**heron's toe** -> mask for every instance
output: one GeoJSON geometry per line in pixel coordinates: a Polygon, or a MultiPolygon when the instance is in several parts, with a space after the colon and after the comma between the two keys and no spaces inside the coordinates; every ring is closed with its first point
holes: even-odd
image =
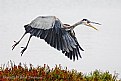
{"type": "Polygon", "coordinates": [[[21,51],[21,56],[22,56],[24,52],[27,48],[28,47],[20,47],[24,49],[21,51]]]}
{"type": "Polygon", "coordinates": [[[17,44],[19,44],[19,40],[18,42],[14,41],[15,43],[12,47],[12,51],[14,49],[17,44]]]}

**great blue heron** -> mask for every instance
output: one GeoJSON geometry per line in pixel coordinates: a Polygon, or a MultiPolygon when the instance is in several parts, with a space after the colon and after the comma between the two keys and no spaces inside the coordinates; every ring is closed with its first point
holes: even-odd
{"type": "Polygon", "coordinates": [[[22,39],[27,33],[30,33],[30,36],[26,46],[21,48],[23,48],[23,50],[21,52],[21,57],[22,55],[27,48],[30,40],[32,36],[35,36],[41,38],[39,39],[44,39],[49,45],[57,49],[57,50],[61,50],[65,55],[66,56],[72,60],[73,59],[74,61],[76,56],[78,61],[78,57],[82,58],[81,57],[80,53],[79,49],[80,50],[84,51],[80,45],[79,44],[76,37],[75,36],[74,30],[73,29],[77,26],[81,24],[83,24],[90,27],[95,28],[93,29],[97,30],[95,27],[90,24],[91,23],[97,24],[101,25],[98,23],[92,22],[86,19],[82,19],[82,20],[72,25],[71,26],[67,24],[63,24],[57,17],[53,16],[40,16],[38,17],[31,22],[31,23],[24,26],[25,28],[25,32],[18,42],[14,41],[16,43],[12,46],[12,50],[14,49],[17,44],[19,44],[19,43],[22,39]]]}

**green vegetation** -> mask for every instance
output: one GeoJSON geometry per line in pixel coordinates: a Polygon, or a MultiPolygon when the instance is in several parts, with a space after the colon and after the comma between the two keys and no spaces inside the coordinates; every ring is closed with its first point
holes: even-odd
{"type": "Polygon", "coordinates": [[[121,81],[117,79],[118,75],[117,73],[114,73],[114,75],[110,74],[108,71],[104,72],[102,72],[99,70],[95,70],[95,71],[88,74],[83,74],[82,72],[78,72],[75,70],[71,70],[71,71],[67,69],[67,68],[66,66],[63,70],[61,65],[56,65],[54,68],[50,69],[50,67],[48,65],[44,64],[44,66],[38,66],[35,68],[31,63],[29,67],[28,68],[26,64],[21,65],[23,64],[19,63],[19,65],[17,65],[13,64],[10,60],[10,64],[9,62],[6,67],[5,63],[4,65],[1,65],[0,70],[0,81],[121,81]]]}

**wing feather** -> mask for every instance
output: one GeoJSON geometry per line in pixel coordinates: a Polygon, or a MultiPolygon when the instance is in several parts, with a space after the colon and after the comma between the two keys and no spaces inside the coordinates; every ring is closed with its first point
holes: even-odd
{"type": "Polygon", "coordinates": [[[65,49],[68,53],[69,51],[67,43],[66,38],[64,35],[63,38],[65,49]]]}
{"type": "Polygon", "coordinates": [[[58,49],[57,48],[57,37],[55,32],[54,34],[54,48],[58,49]]]}
{"type": "Polygon", "coordinates": [[[63,49],[61,48],[62,46],[61,47],[62,44],[60,40],[62,40],[60,38],[60,34],[58,34],[56,35],[57,39],[57,49],[59,50],[63,49]]]}
{"type": "Polygon", "coordinates": [[[48,42],[50,45],[52,42],[51,43],[53,36],[53,29],[50,29],[50,33],[49,36],[50,34],[48,42]]]}
{"type": "Polygon", "coordinates": [[[73,50],[71,46],[71,43],[69,38],[67,34],[65,37],[65,38],[67,42],[67,46],[70,51],[74,51],[73,50]]]}
{"type": "Polygon", "coordinates": [[[42,33],[41,30],[39,30],[36,36],[39,37],[40,37],[41,33],[42,33]]]}
{"type": "Polygon", "coordinates": [[[31,33],[31,35],[36,36],[37,30],[39,29],[34,29],[31,33]]]}
{"type": "Polygon", "coordinates": [[[50,43],[48,42],[52,39],[50,39],[51,35],[51,30],[48,30],[48,35],[46,36],[45,40],[49,45],[50,43]]]}
{"type": "Polygon", "coordinates": [[[38,36],[40,38],[43,32],[43,30],[40,30],[40,32],[38,36]]]}
{"type": "Polygon", "coordinates": [[[45,31],[45,34],[44,39],[46,39],[49,33],[49,29],[48,31],[45,31]]]}
{"type": "Polygon", "coordinates": [[[53,48],[54,46],[54,39],[55,35],[53,30],[52,32],[52,36],[51,34],[52,38],[50,44],[53,48]]]}
{"type": "Polygon", "coordinates": [[[76,51],[74,48],[73,52],[72,56],[73,54],[73,59],[75,62],[75,57],[77,52],[76,51]]]}

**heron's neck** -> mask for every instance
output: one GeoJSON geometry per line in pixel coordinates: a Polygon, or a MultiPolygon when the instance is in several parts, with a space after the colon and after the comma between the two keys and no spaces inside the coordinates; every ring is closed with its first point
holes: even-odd
{"type": "Polygon", "coordinates": [[[71,26],[71,27],[75,27],[74,28],[79,25],[82,24],[82,21],[80,21],[76,23],[71,26]]]}
{"type": "Polygon", "coordinates": [[[77,26],[83,23],[81,22],[83,21],[80,21],[70,26],[68,24],[68,27],[65,23],[64,25],[64,28],[67,29],[73,29],[77,26]]]}

